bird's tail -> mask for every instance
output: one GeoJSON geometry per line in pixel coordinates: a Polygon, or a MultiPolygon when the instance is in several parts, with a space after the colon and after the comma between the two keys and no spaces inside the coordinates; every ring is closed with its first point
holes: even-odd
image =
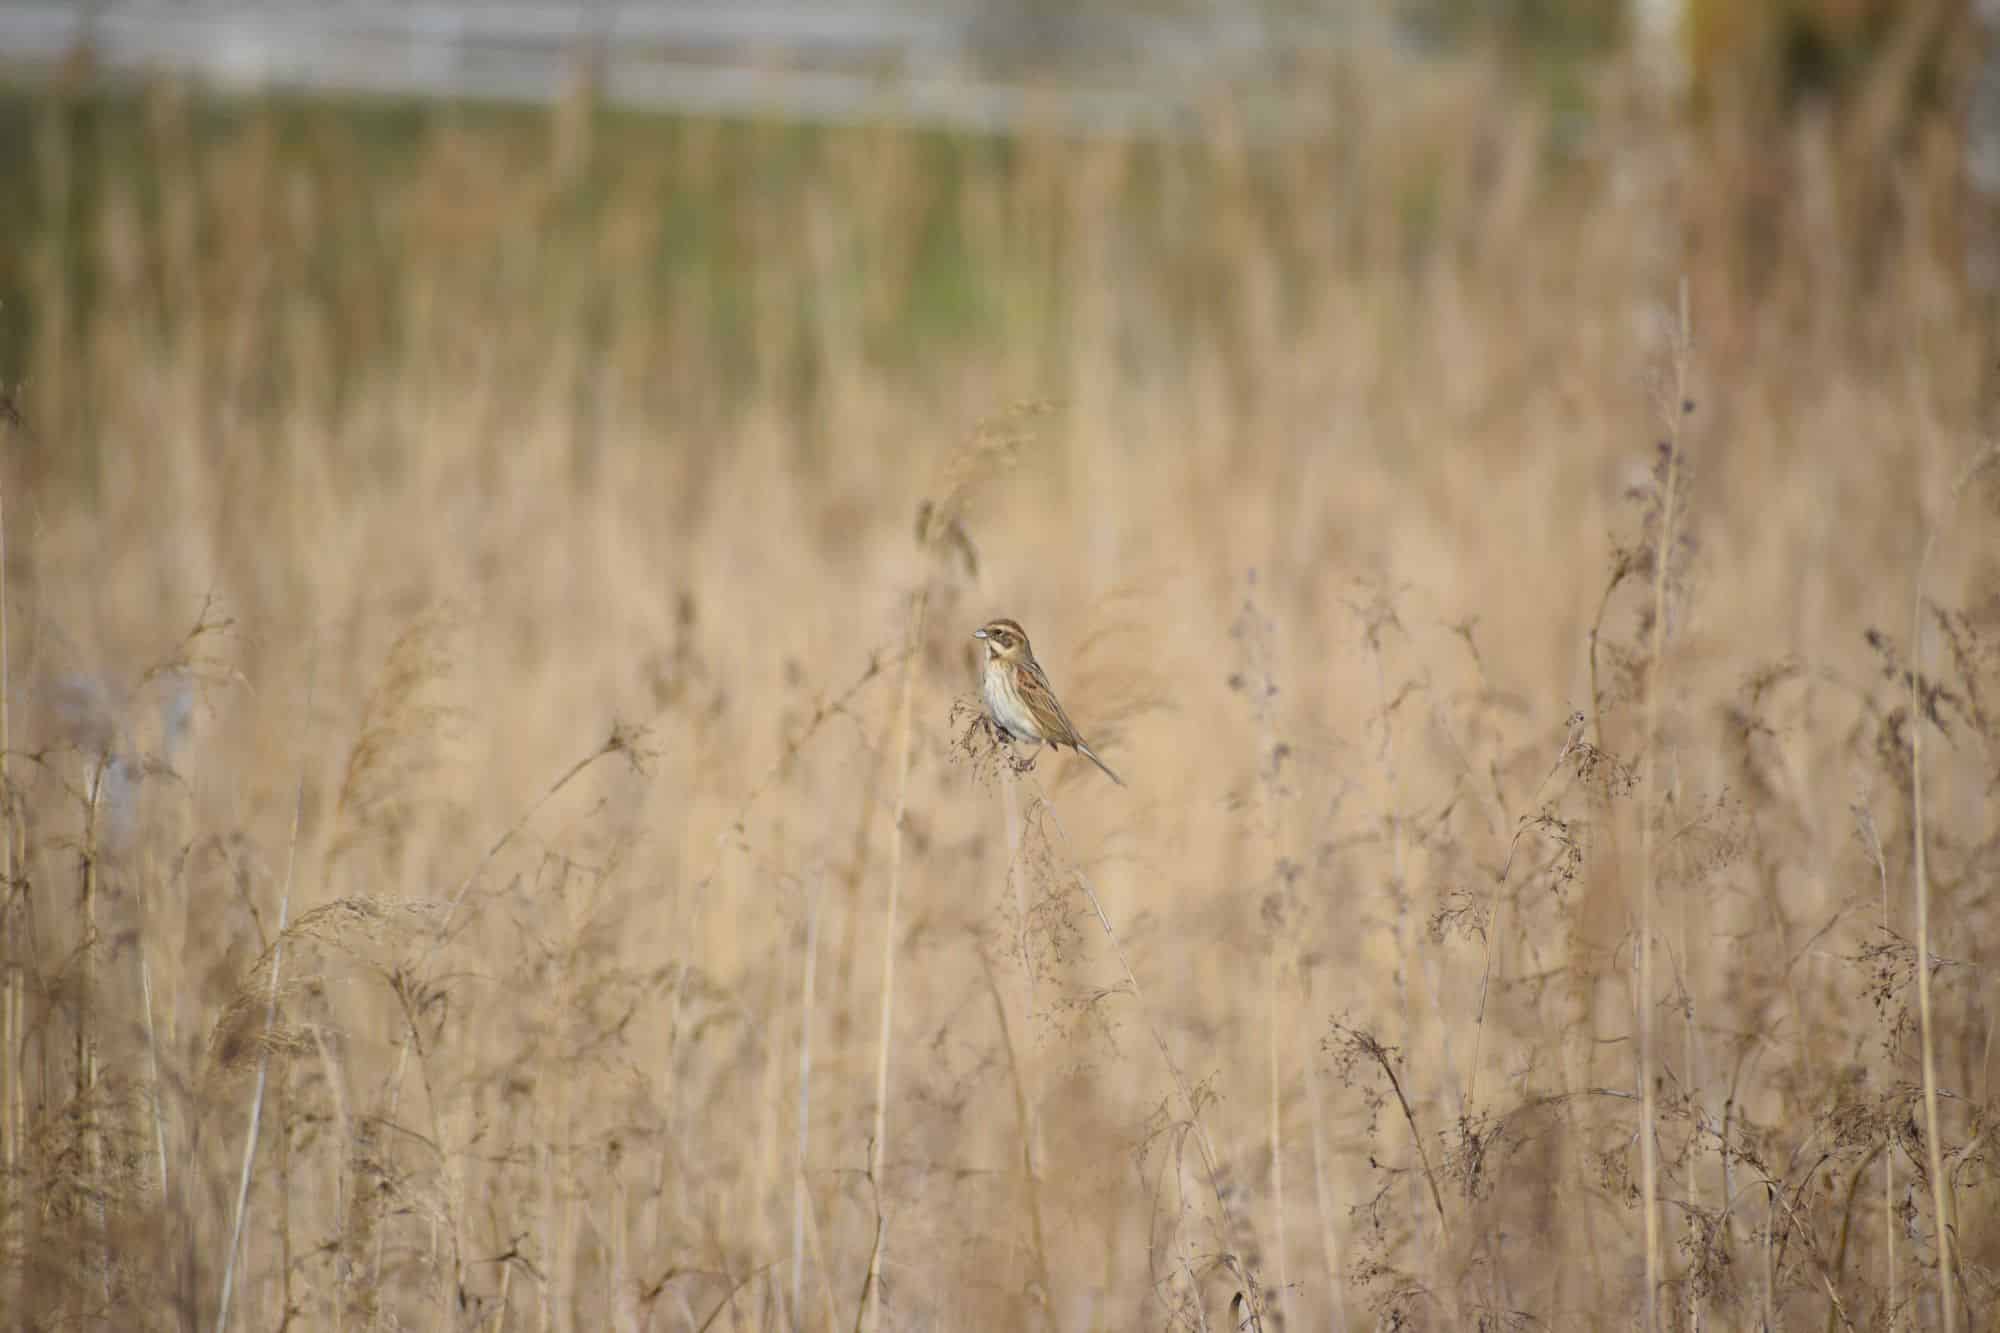
{"type": "Polygon", "coordinates": [[[1076,746],[1077,750],[1088,758],[1116,784],[1121,787],[1125,785],[1116,773],[1087,746],[1079,742],[1076,746]]]}

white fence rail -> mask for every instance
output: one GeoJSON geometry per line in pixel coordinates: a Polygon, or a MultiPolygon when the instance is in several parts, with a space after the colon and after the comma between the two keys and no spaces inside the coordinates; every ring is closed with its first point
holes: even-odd
{"type": "Polygon", "coordinates": [[[226,4],[216,0],[113,0],[95,4],[0,0],[0,63],[43,67],[86,49],[99,68],[118,73],[169,72],[236,89],[277,88],[537,102],[554,101],[587,70],[602,97],[615,104],[666,110],[776,114],[833,122],[885,118],[979,129],[1011,129],[1033,121],[1109,133],[1173,134],[1197,113],[1201,100],[1224,87],[1254,103],[1270,100],[1269,119],[1294,120],[1273,91],[1289,64],[1370,43],[1387,53],[1385,6],[1375,0],[1332,0],[1318,8],[1233,3],[1162,10],[1046,0],[843,5],[827,0],[657,0],[653,3],[525,3],[520,0],[395,5],[368,0],[226,4]]]}

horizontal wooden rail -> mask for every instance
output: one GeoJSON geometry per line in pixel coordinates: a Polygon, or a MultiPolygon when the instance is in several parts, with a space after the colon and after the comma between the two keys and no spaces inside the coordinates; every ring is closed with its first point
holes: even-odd
{"type": "Polygon", "coordinates": [[[1266,15],[1254,8],[1104,10],[1026,0],[1008,4],[814,4],[781,0],[588,4],[496,2],[389,4],[368,0],[243,4],[133,0],[93,5],[32,0],[0,0],[0,61],[17,69],[47,67],[83,50],[105,72],[183,74],[230,90],[284,89],[545,103],[564,97],[586,72],[607,102],[639,108],[725,114],[767,114],[829,122],[892,120],[997,132],[1041,125],[1099,133],[1173,136],[1195,126],[1205,105],[1224,95],[1261,129],[1307,128],[1313,118],[1281,96],[1282,73],[1303,59],[1323,59],[1375,38],[1389,55],[1386,18],[1359,0],[1311,14],[1266,15]]]}

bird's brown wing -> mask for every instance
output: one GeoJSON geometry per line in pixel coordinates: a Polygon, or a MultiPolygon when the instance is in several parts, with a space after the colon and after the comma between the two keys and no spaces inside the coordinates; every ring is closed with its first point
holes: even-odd
{"type": "Polygon", "coordinates": [[[1019,679],[1019,691],[1024,703],[1032,713],[1043,732],[1045,740],[1052,745],[1067,745],[1087,757],[1115,783],[1123,787],[1123,781],[1083,740],[1063,710],[1039,663],[1031,660],[1019,679]]]}
{"type": "Polygon", "coordinates": [[[1019,690],[1023,702],[1033,714],[1046,740],[1052,744],[1075,747],[1081,744],[1081,737],[1062,708],[1046,675],[1038,662],[1029,660],[1019,678],[1019,690]]]}

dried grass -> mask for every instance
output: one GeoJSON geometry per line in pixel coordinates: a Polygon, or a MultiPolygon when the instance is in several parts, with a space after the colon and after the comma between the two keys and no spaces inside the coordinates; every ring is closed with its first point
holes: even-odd
{"type": "Polygon", "coordinates": [[[39,101],[0,283],[26,317],[0,327],[5,540],[0,737],[0,1309],[25,1328],[215,1325],[246,1138],[254,1145],[229,1324],[341,1328],[1488,1327],[1985,1327],[2000,1304],[1992,958],[2000,845],[2000,480],[1965,467],[1990,432],[1996,326],[1965,272],[1953,160],[1913,127],[1891,173],[1887,103],[1784,128],[1721,102],[1685,124],[1608,82],[1561,125],[1514,73],[1480,62],[1305,87],[1348,111],[1323,138],[1262,144],[1229,131],[1169,146],[597,119],[587,160],[561,156],[536,118],[76,96],[39,101]],[[971,727],[972,627],[999,613],[1024,621],[1128,791],[1060,755],[1021,773],[971,727]]]}

